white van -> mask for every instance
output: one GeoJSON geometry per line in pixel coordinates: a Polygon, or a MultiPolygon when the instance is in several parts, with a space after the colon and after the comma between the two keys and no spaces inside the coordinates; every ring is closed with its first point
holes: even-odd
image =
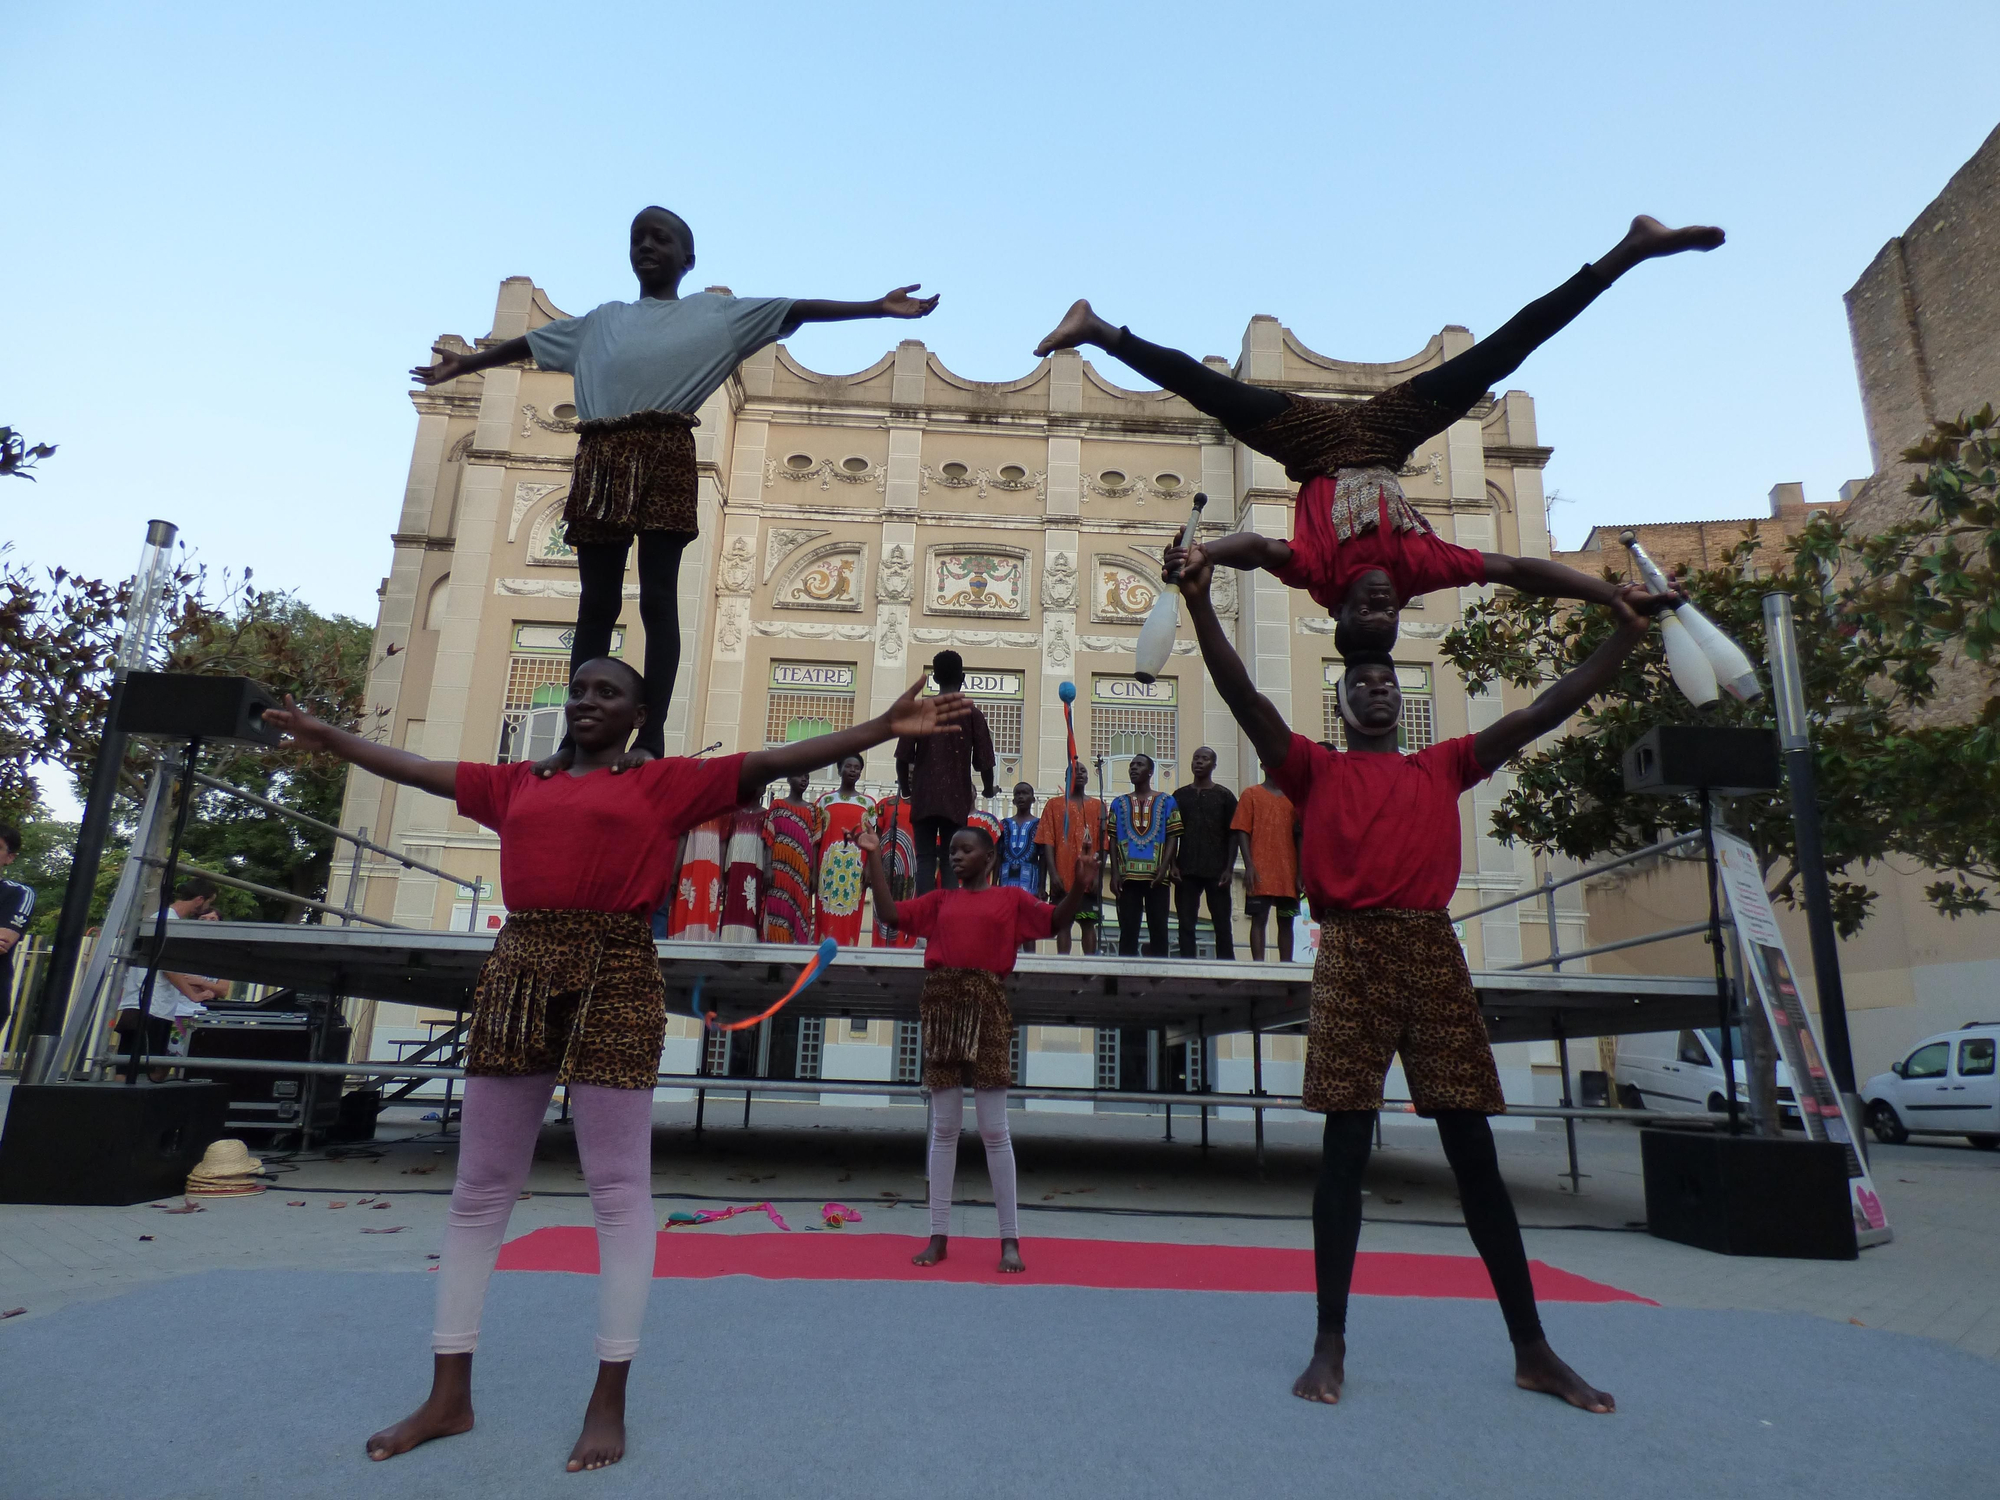
{"type": "MultiPolygon", "coordinates": [[[[1719,1027],[1618,1037],[1616,1078],[1621,1102],[1630,1107],[1670,1112],[1726,1113],[1719,1027]]],[[[1787,1125],[1801,1124],[1789,1070],[1781,1060],[1776,1067],[1777,1096],[1781,1117],[1787,1125]]],[[[1746,1065],[1740,1026],[1732,1029],[1737,1099],[1740,1107],[1748,1103],[1746,1065]]]]}
{"type": "Polygon", "coordinates": [[[1986,1150],[2000,1149],[2000,1073],[1996,1073],[1996,1053],[2000,1053],[2000,1023],[1970,1023],[1959,1031],[1926,1038],[1887,1071],[1868,1079],[1861,1090],[1868,1125],[1882,1143],[1899,1144],[1912,1135],[1965,1135],[1974,1146],[1986,1150]]]}

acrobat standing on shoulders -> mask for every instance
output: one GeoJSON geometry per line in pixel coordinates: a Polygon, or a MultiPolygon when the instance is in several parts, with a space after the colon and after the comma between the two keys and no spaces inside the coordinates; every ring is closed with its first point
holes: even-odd
{"type": "Polygon", "coordinates": [[[924,1083],[931,1093],[932,1125],[928,1168],[931,1237],[912,1262],[925,1268],[945,1260],[965,1085],[974,1089],[976,1115],[993,1186],[1001,1243],[1000,1272],[1024,1271],[1019,1242],[1017,1172],[1007,1119],[1013,1025],[1003,978],[1014,970],[1020,945],[1044,939],[1073,920],[1097,882],[1098,860],[1087,851],[1077,856],[1074,882],[1059,903],[1050,906],[1019,886],[995,883],[996,845],[984,826],[969,825],[953,834],[947,851],[957,883],[898,901],[879,856],[881,835],[866,826],[858,833],[879,923],[927,939],[920,1007],[924,1083]]]}
{"type": "Polygon", "coordinates": [[[1388,652],[1361,648],[1349,657],[1337,692],[1350,750],[1337,752],[1293,732],[1269,699],[1258,693],[1208,599],[1210,564],[1190,563],[1181,584],[1208,672],[1277,786],[1301,812],[1303,884],[1321,931],[1309,1011],[1303,1104],[1326,1117],[1322,1166],[1313,1211],[1319,1324],[1312,1358],[1292,1389],[1303,1400],[1337,1403],[1344,1379],[1346,1310],[1361,1224],[1362,1184],[1388,1067],[1399,1053],[1417,1113],[1434,1121],[1457,1183],[1468,1230],[1488,1270],[1514,1347],[1516,1383],[1597,1413],[1614,1410],[1612,1396],[1589,1385],[1553,1352],[1542,1332],[1518,1222],[1500,1170],[1488,1118],[1506,1109],[1476,993],[1447,908],[1462,873],[1458,797],[1605,689],[1647,628],[1626,591],[1613,596],[1614,630],[1590,657],[1522,708],[1480,731],[1404,756],[1396,747],[1402,697],[1388,652]]]}
{"type": "MultiPolygon", "coordinates": [[[[576,552],[581,592],[570,669],[608,654],[622,605],[627,556],[637,536],[647,714],[637,744],[621,758],[620,770],[664,754],[664,728],[681,652],[677,580],[683,552],[698,532],[696,455],[693,434],[699,407],[745,358],[807,323],[876,318],[920,319],[936,308],[938,297],[918,298],[919,284],[898,287],[877,300],[862,302],[735,297],[711,292],[682,297],[679,284],[695,263],[693,232],[679,214],[650,205],[631,221],[629,258],[642,295],[634,302],[607,302],[584,316],[556,320],[485,350],[467,354],[434,346],[437,362],[409,372],[426,387],[532,357],[541,368],[573,374],[579,441],[564,515],[565,539],[576,552]]],[[[544,776],[570,760],[568,740],[539,770],[544,776]]]]}
{"type": "Polygon", "coordinates": [[[485,1295],[513,1206],[525,1185],[553,1089],[566,1084],[597,1231],[599,1268],[598,1375],[567,1469],[598,1469],[623,1458],[626,1379],[637,1350],[653,1274],[657,1228],[651,1199],[652,1103],[665,1029],[665,993],[650,923],[674,877],[677,840],[687,829],[757,799],[768,781],[806,772],[902,735],[930,735],[959,723],[971,706],[955,694],[917,700],[920,683],[868,724],[775,748],[709,760],[665,757],[613,776],[632,734],[646,725],[646,684],[629,664],[604,657],[583,663],[572,677],[565,711],[575,755],[567,771],[544,778],[526,761],[505,765],[431,760],[327,725],[292,704],[265,717],[302,747],[332,754],[379,776],[454,801],[458,813],[497,832],[506,921],[474,987],[460,1151],[438,1271],[432,1390],[419,1409],[366,1441],[369,1458],[382,1460],[473,1427],[471,1375],[485,1295]]]}
{"type": "MultiPolygon", "coordinates": [[[[1300,488],[1290,542],[1243,531],[1187,549],[1212,564],[1269,571],[1290,586],[1304,590],[1370,645],[1386,649],[1396,638],[1396,612],[1411,599],[1436,589],[1493,582],[1527,593],[1611,604],[1617,585],[1549,561],[1470,549],[1440,539],[1404,494],[1397,474],[1420,443],[1464,417],[1493,385],[1514,372],[1535,349],[1569,323],[1609,285],[1640,261],[1722,245],[1723,231],[1706,226],[1672,229],[1641,215],[1612,250],[1459,355],[1361,403],[1309,398],[1235,380],[1176,350],[1152,344],[1098,316],[1087,301],[1077,301],[1035,353],[1093,344],[1214,418],[1247,446],[1282,463],[1300,488]],[[1365,598],[1349,591],[1364,578],[1378,581],[1365,598]]],[[[1169,571],[1187,555],[1173,547],[1164,558],[1169,571]]]]}

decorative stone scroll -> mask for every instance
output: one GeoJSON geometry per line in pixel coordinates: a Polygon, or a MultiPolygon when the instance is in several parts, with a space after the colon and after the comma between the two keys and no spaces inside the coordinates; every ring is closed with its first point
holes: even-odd
{"type": "Polygon", "coordinates": [[[1018,549],[978,547],[936,547],[928,553],[924,607],[928,614],[1025,617],[1027,613],[1027,556],[1018,549]]]}
{"type": "Polygon", "coordinates": [[[1141,623],[1160,596],[1157,575],[1134,561],[1114,555],[1097,555],[1092,568],[1091,619],[1099,623],[1141,623]]]}
{"type": "Polygon", "coordinates": [[[774,608],[855,611],[862,608],[862,581],[865,571],[865,551],[860,543],[841,542],[820,547],[802,557],[773,592],[772,604],[774,608]]]}

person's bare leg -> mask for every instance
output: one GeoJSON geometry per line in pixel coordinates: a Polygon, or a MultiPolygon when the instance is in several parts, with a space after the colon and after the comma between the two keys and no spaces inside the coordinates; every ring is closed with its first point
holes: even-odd
{"type": "Polygon", "coordinates": [[[1263,916],[1249,919],[1248,942],[1253,962],[1261,962],[1265,961],[1266,947],[1265,923],[1263,916]]]}
{"type": "Polygon", "coordinates": [[[1072,947],[1071,929],[1067,925],[1055,933],[1056,952],[1060,955],[1067,955],[1071,953],[1072,947]]]}
{"type": "Polygon", "coordinates": [[[1080,299],[1072,305],[1056,328],[1039,343],[1034,352],[1037,357],[1045,357],[1055,351],[1089,344],[1114,352],[1120,329],[1096,315],[1088,301],[1080,299]]]}
{"type": "Polygon", "coordinates": [[[1294,957],[1294,948],[1295,926],[1293,918],[1277,912],[1274,916],[1277,934],[1277,943],[1280,960],[1286,963],[1292,962],[1294,957]]]}
{"type": "Polygon", "coordinates": [[[1295,1381],[1292,1392],[1297,1398],[1328,1404],[1338,1404],[1344,1382],[1344,1334],[1327,1329],[1316,1336],[1313,1352],[1307,1368],[1295,1381]]]}
{"type": "Polygon", "coordinates": [[[565,1465],[569,1473],[606,1467],[623,1459],[625,1444],[625,1400],[630,1361],[600,1361],[595,1385],[587,1406],[582,1431],[565,1465]]]}
{"type": "MultiPolygon", "coordinates": [[[[1640,215],[1633,220],[1625,236],[1611,251],[1593,263],[1593,267],[1606,281],[1614,280],[1642,261],[1690,251],[1711,251],[1726,242],[1723,230],[1713,226],[1690,226],[1674,229],[1647,215],[1640,215]]],[[[1080,305],[1088,312],[1087,304],[1080,305]]]]}
{"type": "Polygon", "coordinates": [[[434,1355],[433,1387],[423,1404],[403,1420],[370,1436],[366,1448],[369,1459],[380,1461],[408,1451],[430,1440],[465,1433],[475,1425],[471,1394],[472,1353],[434,1355]]]}
{"type": "Polygon", "coordinates": [[[1583,1410],[1603,1414],[1615,1413],[1615,1400],[1610,1394],[1592,1387],[1554,1353],[1546,1339],[1539,1339],[1516,1347],[1516,1384],[1522,1389],[1554,1395],[1583,1410]]]}
{"type": "Polygon", "coordinates": [[[932,1234],[925,1248],[912,1257],[912,1264],[921,1267],[933,1266],[945,1260],[947,1255],[948,1236],[941,1234],[932,1234]]]}
{"type": "Polygon", "coordinates": [[[998,1269],[1001,1273],[1018,1274],[1025,1271],[1025,1264],[1021,1254],[1019,1240],[1012,1237],[1006,1237],[1001,1240],[1001,1252],[998,1269]]]}

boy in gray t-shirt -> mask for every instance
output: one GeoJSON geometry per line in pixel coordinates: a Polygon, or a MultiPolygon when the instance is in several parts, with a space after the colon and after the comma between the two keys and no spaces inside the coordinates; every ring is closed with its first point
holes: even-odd
{"type": "MultiPolygon", "coordinates": [[[[679,216],[654,205],[639,212],[630,229],[630,262],[642,291],[639,301],[606,303],[580,318],[559,319],[488,349],[468,354],[433,346],[438,362],[410,371],[426,387],[524,359],[573,375],[580,440],[564,514],[565,536],[577,555],[581,592],[570,668],[609,654],[630,546],[637,535],[641,618],[646,636],[644,718],[623,766],[662,756],[664,722],[679,664],[677,578],[682,552],[697,532],[696,411],[743,359],[806,323],[880,317],[917,319],[931,313],[939,298],[916,298],[916,283],[869,302],[732,297],[708,292],[682,298],[678,285],[695,261],[692,231],[679,216]]],[[[568,762],[568,739],[546,768],[568,762]]]]}

